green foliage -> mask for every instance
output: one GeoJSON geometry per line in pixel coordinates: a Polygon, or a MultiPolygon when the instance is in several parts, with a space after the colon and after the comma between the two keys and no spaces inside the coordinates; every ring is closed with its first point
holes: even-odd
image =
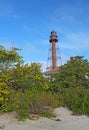
{"type": "Polygon", "coordinates": [[[18,63],[22,63],[23,61],[21,55],[20,57],[16,51],[19,49],[15,48],[10,49],[12,50],[7,50],[2,46],[0,46],[0,109],[3,111],[8,111],[7,107],[7,103],[9,99],[8,98],[9,93],[10,89],[10,87],[11,73],[13,68],[17,66],[14,66],[18,63]]]}
{"type": "Polygon", "coordinates": [[[0,110],[7,111],[6,108],[6,104],[8,101],[8,97],[10,89],[8,84],[9,78],[7,71],[6,73],[0,73],[0,110]]]}
{"type": "Polygon", "coordinates": [[[22,91],[17,91],[12,89],[11,88],[10,93],[8,96],[9,100],[6,105],[5,109],[8,111],[16,111],[18,114],[18,119],[21,120],[25,120],[26,118],[30,118],[30,114],[38,114],[42,116],[52,117],[52,112],[50,108],[51,107],[57,107],[59,103],[58,96],[54,95],[56,94],[53,95],[52,93],[48,92],[41,91],[35,90],[30,90],[32,91],[28,90],[30,91],[26,90],[23,94],[22,91]]]}
{"type": "Polygon", "coordinates": [[[73,61],[68,61],[67,63],[60,67],[60,71],[59,74],[54,78],[56,79],[55,82],[56,86],[58,84],[59,86],[68,88],[73,87],[71,88],[78,86],[82,86],[86,88],[89,88],[89,62],[81,56],[76,56],[73,61]]]}
{"type": "Polygon", "coordinates": [[[52,110],[45,110],[43,111],[39,114],[43,117],[51,118],[54,117],[53,112],[52,110]]]}
{"type": "Polygon", "coordinates": [[[38,91],[30,90],[32,91],[28,91],[27,90],[26,95],[28,95],[30,109],[30,113],[38,114],[46,109],[46,107],[49,108],[51,106],[57,106],[58,105],[58,101],[56,100],[55,99],[55,95],[51,94],[53,93],[42,91],[38,91]]]}
{"type": "Polygon", "coordinates": [[[15,67],[15,65],[23,63],[22,57],[18,55],[17,51],[20,49],[16,48],[12,48],[11,50],[7,50],[2,46],[0,46],[0,72],[4,72],[10,70],[11,70],[11,68],[15,67]]]}
{"type": "Polygon", "coordinates": [[[44,85],[45,85],[44,78],[40,70],[40,64],[36,64],[36,62],[33,66],[33,64],[29,65],[25,65],[21,66],[18,67],[13,69],[11,73],[11,79],[10,83],[11,81],[11,86],[16,90],[22,90],[24,93],[25,89],[29,89],[30,89],[30,90],[34,88],[35,89],[39,89],[39,90],[43,89],[44,85]]]}
{"type": "Polygon", "coordinates": [[[81,87],[75,87],[77,88],[73,88],[65,89],[65,96],[64,94],[65,103],[70,109],[77,113],[81,114],[85,114],[89,116],[89,90],[81,87]]]}
{"type": "Polygon", "coordinates": [[[11,50],[7,50],[2,46],[0,46],[0,111],[6,111],[4,112],[16,111],[18,115],[18,120],[23,120],[27,118],[30,118],[30,114],[38,114],[42,116],[50,117],[52,116],[52,112],[50,108],[58,107],[63,106],[67,106],[72,110],[77,113],[89,115],[89,62],[81,57],[80,56],[74,57],[74,60],[70,62],[69,60],[65,65],[61,66],[60,71],[60,73],[52,78],[53,80],[45,79],[42,74],[40,70],[41,68],[41,64],[33,63],[30,65],[22,65],[23,61],[21,56],[17,53],[18,48],[12,48],[11,50]]]}

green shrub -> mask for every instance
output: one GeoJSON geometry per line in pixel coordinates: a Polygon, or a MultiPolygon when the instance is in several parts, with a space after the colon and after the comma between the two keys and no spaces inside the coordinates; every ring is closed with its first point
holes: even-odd
{"type": "Polygon", "coordinates": [[[3,111],[7,111],[6,106],[7,108],[8,96],[10,92],[9,93],[10,89],[8,84],[9,78],[7,73],[1,73],[0,76],[0,110],[3,111]]]}
{"type": "Polygon", "coordinates": [[[35,91],[31,90],[33,91],[26,91],[26,97],[27,95],[29,100],[30,112],[33,113],[38,113],[38,114],[45,109],[45,106],[49,106],[53,105],[53,104],[55,100],[53,96],[50,92],[40,91],[35,91]]]}
{"type": "Polygon", "coordinates": [[[65,98],[65,103],[69,108],[75,112],[80,114],[84,114],[89,115],[89,90],[87,89],[82,88],[84,87],[75,87],[77,88],[66,89],[65,95],[64,100],[65,98]]]}

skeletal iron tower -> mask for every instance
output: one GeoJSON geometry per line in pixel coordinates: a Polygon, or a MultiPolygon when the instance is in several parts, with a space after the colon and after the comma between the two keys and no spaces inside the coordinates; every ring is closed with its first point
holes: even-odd
{"type": "Polygon", "coordinates": [[[55,31],[52,31],[50,37],[49,41],[50,43],[48,56],[47,65],[46,71],[53,70],[57,68],[61,65],[62,65],[62,62],[59,49],[58,42],[58,38],[55,31]]]}

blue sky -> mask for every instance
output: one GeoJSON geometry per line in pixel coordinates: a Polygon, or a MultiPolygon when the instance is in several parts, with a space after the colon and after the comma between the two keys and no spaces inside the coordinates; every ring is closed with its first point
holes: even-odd
{"type": "Polygon", "coordinates": [[[69,60],[70,56],[74,56],[78,55],[81,56],[85,56],[85,58],[89,60],[89,0],[38,0],[0,0],[0,44],[5,46],[7,48],[14,46],[22,49],[22,51],[18,53],[23,56],[23,58],[26,63],[35,62],[39,62],[43,63],[43,69],[44,69],[47,63],[49,44],[49,39],[50,33],[53,29],[54,30],[56,31],[58,36],[59,42],[60,51],[62,59],[62,63],[64,63],[68,60],[69,60]]]}

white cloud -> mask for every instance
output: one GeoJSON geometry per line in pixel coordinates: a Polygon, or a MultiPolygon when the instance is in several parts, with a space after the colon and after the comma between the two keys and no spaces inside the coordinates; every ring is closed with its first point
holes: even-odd
{"type": "Polygon", "coordinates": [[[36,48],[36,46],[34,44],[30,43],[26,43],[22,46],[22,50],[23,50],[25,54],[29,54],[38,52],[38,48],[36,48]]]}
{"type": "Polygon", "coordinates": [[[11,49],[14,45],[14,43],[13,42],[9,42],[8,40],[8,42],[2,41],[0,41],[0,45],[4,46],[6,49],[11,49]]]}
{"type": "Polygon", "coordinates": [[[69,61],[69,56],[65,53],[66,54],[61,54],[62,65],[66,63],[67,61],[68,59],[69,61]]]}
{"type": "Polygon", "coordinates": [[[43,64],[42,65],[41,71],[44,72],[46,71],[47,63],[47,61],[40,61],[39,63],[43,64]]]}
{"type": "Polygon", "coordinates": [[[70,33],[72,34],[69,33],[64,40],[66,40],[62,42],[64,43],[61,43],[61,47],[66,49],[75,50],[87,50],[85,49],[89,50],[89,34],[88,33],[84,34],[86,33],[70,33]]]}
{"type": "Polygon", "coordinates": [[[75,3],[71,5],[72,4],[68,4],[61,6],[59,6],[55,11],[54,9],[54,14],[52,16],[52,20],[55,22],[62,22],[60,21],[65,22],[81,22],[79,23],[83,22],[79,20],[85,16],[87,16],[85,19],[82,20],[86,21],[88,20],[88,23],[89,21],[89,20],[86,18],[88,17],[89,18],[88,9],[89,11],[89,5],[87,6],[88,5],[83,5],[82,2],[76,1],[75,3]]]}
{"type": "Polygon", "coordinates": [[[68,34],[67,34],[65,38],[64,37],[63,42],[60,43],[60,47],[62,58],[62,63],[64,63],[68,60],[69,60],[71,56],[75,56],[78,55],[83,56],[89,60],[89,36],[88,38],[89,34],[89,33],[70,33],[68,34]]]}
{"type": "Polygon", "coordinates": [[[5,17],[18,18],[19,16],[15,14],[15,11],[13,6],[9,3],[0,3],[0,17],[5,17]]]}
{"type": "Polygon", "coordinates": [[[77,7],[71,6],[65,6],[61,8],[56,11],[56,13],[60,18],[62,20],[66,20],[70,21],[75,20],[75,17],[80,15],[82,12],[81,8],[80,8],[76,6],[77,7]]]}

